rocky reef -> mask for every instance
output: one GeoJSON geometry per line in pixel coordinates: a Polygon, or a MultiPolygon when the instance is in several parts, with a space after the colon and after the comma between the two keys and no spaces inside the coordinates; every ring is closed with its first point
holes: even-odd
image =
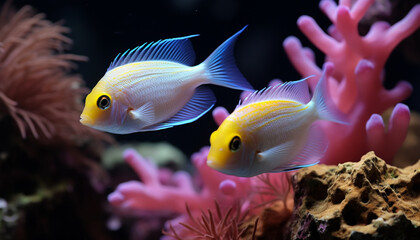
{"type": "Polygon", "coordinates": [[[289,222],[289,230],[286,239],[408,239],[417,239],[420,234],[420,161],[413,165],[402,169],[388,165],[372,152],[368,152],[359,162],[344,163],[337,166],[319,165],[303,169],[295,174],[292,180],[295,193],[294,200],[295,205],[293,214],[289,222]]]}

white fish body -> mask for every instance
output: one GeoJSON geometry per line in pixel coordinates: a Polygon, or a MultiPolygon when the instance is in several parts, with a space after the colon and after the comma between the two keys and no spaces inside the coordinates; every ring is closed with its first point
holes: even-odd
{"type": "Polygon", "coordinates": [[[192,36],[174,39],[163,40],[136,48],[115,59],[106,73],[87,97],[84,111],[81,116],[81,123],[97,129],[113,133],[123,134],[144,131],[159,130],[194,121],[211,109],[216,99],[211,91],[202,84],[214,84],[236,89],[247,90],[252,88],[236,67],[233,61],[233,44],[243,29],[221,44],[201,65],[189,66],[194,60],[194,55],[189,40],[192,36]],[[100,99],[105,99],[103,103],[100,99]]]}
{"type": "MultiPolygon", "coordinates": [[[[208,96],[207,100],[214,98],[209,90],[204,87],[201,89],[195,90],[200,85],[208,83],[203,76],[205,71],[203,65],[192,67],[173,62],[168,62],[147,61],[136,63],[136,67],[128,65],[108,71],[103,79],[115,79],[115,89],[123,93],[119,99],[124,104],[134,109],[128,115],[128,119],[125,119],[124,130],[118,133],[127,133],[141,131],[154,124],[162,122],[172,117],[190,101],[196,91],[204,96],[208,96]],[[126,68],[130,68],[129,72],[126,68]]],[[[204,104],[203,111],[212,105],[204,104]]]]}

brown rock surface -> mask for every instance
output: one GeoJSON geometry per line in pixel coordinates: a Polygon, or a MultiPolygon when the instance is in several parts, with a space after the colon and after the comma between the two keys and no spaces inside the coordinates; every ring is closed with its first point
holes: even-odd
{"type": "Polygon", "coordinates": [[[335,166],[318,165],[300,170],[293,176],[293,185],[295,193],[295,206],[293,215],[289,222],[289,233],[290,239],[420,239],[420,160],[414,165],[402,169],[388,165],[381,159],[371,152],[363,156],[361,162],[353,163],[346,163],[335,166]]]}

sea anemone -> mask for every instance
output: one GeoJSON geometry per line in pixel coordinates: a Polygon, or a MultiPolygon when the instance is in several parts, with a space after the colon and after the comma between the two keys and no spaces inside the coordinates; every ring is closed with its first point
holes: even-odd
{"type": "MultiPolygon", "coordinates": [[[[189,234],[187,235],[179,235],[172,225],[169,226],[170,231],[163,231],[163,233],[171,239],[181,240],[186,239],[201,239],[230,240],[240,240],[249,227],[250,226],[242,225],[247,215],[241,212],[239,205],[235,205],[226,210],[221,208],[217,202],[215,204],[215,210],[208,209],[207,213],[205,212],[201,212],[201,217],[195,218],[189,209],[187,204],[186,207],[189,219],[185,222],[178,223],[183,227],[188,230],[189,234]]],[[[250,240],[254,240],[256,231],[258,224],[258,218],[256,218],[253,224],[253,228],[250,240]]]]}
{"type": "Polygon", "coordinates": [[[92,135],[93,131],[79,123],[79,117],[82,107],[81,100],[83,94],[87,92],[86,88],[82,87],[82,77],[70,73],[75,66],[74,61],[86,61],[86,57],[63,52],[71,45],[72,40],[65,36],[69,29],[60,24],[47,21],[44,14],[35,14],[31,7],[26,6],[15,12],[11,6],[11,1],[7,1],[0,12],[0,121],[6,121],[7,117],[11,117],[15,123],[13,128],[18,128],[22,139],[33,138],[45,144],[56,145],[74,143],[76,136],[92,135]]]}
{"type": "Polygon", "coordinates": [[[110,136],[85,127],[79,123],[79,115],[82,109],[82,97],[89,90],[84,87],[81,77],[72,73],[76,61],[85,61],[86,57],[65,53],[73,41],[64,35],[70,30],[59,23],[53,23],[45,19],[44,14],[36,14],[32,7],[26,6],[17,11],[12,8],[11,1],[7,1],[0,11],[0,130],[1,134],[0,145],[0,194],[3,205],[0,220],[0,239],[44,238],[48,236],[53,239],[62,234],[63,228],[56,229],[57,216],[64,219],[69,223],[59,227],[69,226],[73,234],[77,235],[80,230],[74,230],[74,225],[81,221],[79,215],[83,214],[82,221],[86,228],[100,229],[99,217],[103,211],[100,204],[87,207],[94,200],[100,201],[100,194],[107,185],[107,174],[99,164],[100,154],[106,141],[113,141],[110,136]],[[67,209],[63,213],[60,209],[67,209]]]}

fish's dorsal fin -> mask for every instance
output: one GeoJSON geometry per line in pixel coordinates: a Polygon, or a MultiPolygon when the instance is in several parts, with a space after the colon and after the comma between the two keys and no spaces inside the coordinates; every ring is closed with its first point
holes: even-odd
{"type": "Polygon", "coordinates": [[[118,54],[108,68],[107,71],[109,71],[117,67],[130,63],[143,61],[160,60],[172,61],[187,65],[192,65],[195,60],[195,54],[192,47],[191,42],[188,40],[193,37],[199,36],[198,34],[189,36],[167,39],[163,40],[159,40],[155,42],[146,43],[131,50],[129,49],[122,54],[118,54]]]}
{"type": "Polygon", "coordinates": [[[297,101],[305,104],[310,101],[309,89],[307,84],[306,79],[313,76],[310,76],[300,80],[282,83],[274,86],[255,91],[246,97],[243,101],[238,104],[237,108],[243,106],[253,103],[258,102],[270,100],[288,99],[297,101]]]}

